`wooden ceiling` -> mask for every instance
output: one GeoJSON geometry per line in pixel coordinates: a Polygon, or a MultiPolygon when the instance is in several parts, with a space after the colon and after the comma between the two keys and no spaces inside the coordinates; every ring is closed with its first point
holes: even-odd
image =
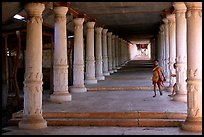
{"type": "MultiPolygon", "coordinates": [[[[86,22],[91,21],[95,21],[97,26],[101,26],[104,28],[106,28],[114,34],[133,43],[138,41],[144,40],[144,41],[152,38],[158,34],[159,28],[162,22],[162,20],[165,15],[167,11],[172,11],[172,2],[44,2],[46,7],[43,13],[43,26],[48,27],[47,31],[52,30],[49,32],[53,33],[54,23],[54,18],[53,7],[58,6],[67,6],[69,10],[67,14],[67,28],[70,34],[74,31],[74,27],[73,18],[78,17],[84,17],[86,22]]],[[[27,3],[19,2],[2,2],[2,26],[3,32],[6,32],[18,29],[26,28],[26,23],[15,19],[13,17],[16,13],[26,17],[26,14],[24,10],[24,5],[27,3]]],[[[86,34],[86,27],[84,24],[84,34],[86,34]]]]}

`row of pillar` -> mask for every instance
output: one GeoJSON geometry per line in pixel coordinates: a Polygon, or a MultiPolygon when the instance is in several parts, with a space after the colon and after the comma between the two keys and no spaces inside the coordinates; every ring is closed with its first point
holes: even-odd
{"type": "Polygon", "coordinates": [[[168,15],[163,20],[164,24],[161,25],[158,37],[158,47],[159,45],[158,56],[160,65],[163,67],[166,78],[169,85],[169,90],[172,90],[172,87],[175,82],[177,83],[177,94],[173,98],[173,100],[178,101],[187,102],[187,118],[183,125],[182,124],[182,129],[193,131],[202,131],[202,2],[173,2],[175,13],[168,15]],[[176,80],[174,81],[170,75],[172,74],[176,74],[176,80]],[[175,71],[172,64],[176,63],[176,69],[175,71]]]}
{"type": "MultiPolygon", "coordinates": [[[[67,50],[66,15],[68,11],[68,7],[55,7],[53,11],[55,15],[54,34],[54,64],[53,69],[54,91],[50,98],[51,101],[59,103],[72,100],[70,92],[78,93],[87,91],[85,84],[92,84],[97,83],[97,80],[103,80],[112,73],[117,72],[117,69],[128,61],[128,42],[117,36],[112,34],[112,32],[107,32],[108,30],[101,27],[96,27],[94,35],[94,28],[95,22],[87,22],[86,47],[86,57],[84,61],[84,51],[83,28],[84,18],[75,18],[74,21],[75,28],[74,31],[74,48],[73,71],[73,85],[68,88],[68,69],[67,50]],[[95,43],[94,41],[94,37],[95,35],[95,43]]],[[[19,128],[32,129],[38,129],[47,127],[47,122],[43,119],[42,114],[42,86],[43,82],[42,67],[42,24],[43,20],[42,17],[42,13],[45,9],[45,5],[41,3],[29,3],[25,5],[25,10],[28,16],[27,21],[27,36],[26,43],[25,64],[24,91],[24,102],[23,117],[19,124],[19,128]]]]}

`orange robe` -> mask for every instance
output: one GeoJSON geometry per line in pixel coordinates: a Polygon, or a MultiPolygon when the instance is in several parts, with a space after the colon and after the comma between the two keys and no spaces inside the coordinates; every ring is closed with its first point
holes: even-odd
{"type": "Polygon", "coordinates": [[[161,85],[162,86],[163,86],[164,76],[163,76],[161,67],[157,66],[154,68],[153,69],[153,75],[152,79],[153,83],[156,83],[161,85]]]}

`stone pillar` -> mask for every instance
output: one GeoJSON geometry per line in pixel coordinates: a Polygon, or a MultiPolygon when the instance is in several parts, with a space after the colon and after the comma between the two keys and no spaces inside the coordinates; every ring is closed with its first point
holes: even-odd
{"type": "Polygon", "coordinates": [[[115,65],[115,35],[112,35],[112,68],[114,72],[117,72],[115,65]]]}
{"type": "Polygon", "coordinates": [[[161,44],[161,64],[163,65],[161,65],[164,72],[165,73],[166,73],[165,68],[165,35],[164,28],[165,30],[165,25],[164,24],[160,26],[161,36],[160,40],[161,44]]]}
{"type": "Polygon", "coordinates": [[[102,32],[103,36],[102,34],[102,51],[103,65],[103,73],[105,76],[109,76],[110,74],[108,71],[108,55],[107,51],[108,53],[107,46],[107,33],[108,29],[103,29],[102,32]]]}
{"type": "Polygon", "coordinates": [[[125,65],[128,61],[128,42],[126,41],[124,41],[125,49],[125,65]]]}
{"type": "Polygon", "coordinates": [[[107,33],[108,37],[108,69],[109,73],[113,73],[112,66],[112,42],[111,35],[112,37],[112,32],[109,32],[107,33]]]}
{"type": "Polygon", "coordinates": [[[94,49],[94,28],[95,22],[89,22],[85,25],[87,25],[87,29],[86,42],[86,66],[85,79],[85,83],[88,84],[92,84],[97,83],[97,81],[95,77],[95,64],[94,49]]]}
{"type": "Polygon", "coordinates": [[[55,45],[54,52],[54,64],[53,68],[54,72],[54,78],[53,76],[54,82],[54,91],[52,95],[50,97],[51,101],[60,103],[66,101],[71,101],[71,94],[69,94],[68,89],[68,71],[67,52],[67,44],[66,25],[66,14],[68,10],[68,8],[66,7],[56,7],[54,8],[55,18],[55,27],[54,31],[55,35],[55,42],[54,47],[55,45]]]}
{"type": "MultiPolygon", "coordinates": [[[[170,75],[173,74],[175,74],[175,70],[173,66],[174,62],[175,64],[176,56],[176,49],[175,34],[175,14],[171,14],[167,15],[167,16],[169,28],[169,62],[168,67],[170,71],[170,75]]],[[[169,91],[173,91],[173,86],[176,81],[175,78],[170,76],[169,86],[168,89],[169,91]]]]}
{"type": "Polygon", "coordinates": [[[24,86],[24,102],[23,117],[21,121],[19,123],[19,128],[28,129],[38,129],[45,128],[47,127],[47,123],[44,119],[42,115],[42,93],[43,89],[42,85],[43,83],[42,78],[43,80],[42,67],[42,24],[43,20],[42,17],[42,13],[45,8],[44,4],[38,3],[29,3],[25,5],[25,10],[28,16],[27,21],[27,32],[26,43],[25,64],[24,86]]]}
{"type": "Polygon", "coordinates": [[[187,98],[187,117],[185,121],[182,125],[182,129],[189,131],[193,131],[202,132],[202,2],[185,2],[187,8],[187,12],[186,16],[187,20],[187,91],[188,89],[187,98]]]}
{"type": "Polygon", "coordinates": [[[102,63],[102,47],[101,43],[102,43],[101,39],[101,35],[102,29],[101,27],[98,27],[95,29],[96,33],[96,41],[95,45],[96,61],[96,79],[99,80],[103,80],[106,78],[103,76],[102,63]]]}
{"type": "Polygon", "coordinates": [[[161,41],[161,29],[158,33],[157,38],[157,57],[156,57],[158,60],[159,65],[162,67],[161,58],[161,48],[162,50],[161,41]]]}
{"type": "Polygon", "coordinates": [[[164,68],[164,69],[166,81],[168,84],[170,80],[169,67],[168,68],[169,60],[169,29],[168,20],[166,17],[164,20],[163,18],[163,22],[165,23],[164,27],[165,27],[164,33],[165,31],[165,56],[164,61],[165,59],[164,68]]]}
{"type": "Polygon", "coordinates": [[[116,64],[116,69],[119,69],[119,65],[118,56],[119,51],[118,53],[119,50],[118,43],[119,40],[117,35],[115,38],[115,50],[116,64]]]}
{"type": "Polygon", "coordinates": [[[178,101],[187,102],[187,85],[186,81],[187,77],[187,55],[186,34],[186,16],[185,18],[186,7],[184,3],[185,2],[174,2],[173,5],[175,9],[176,15],[176,73],[177,93],[173,98],[173,100],[178,101]]]}
{"type": "Polygon", "coordinates": [[[121,66],[124,66],[125,64],[125,48],[124,41],[125,40],[121,39],[121,66]]]}
{"type": "Polygon", "coordinates": [[[84,84],[84,58],[83,51],[84,47],[83,34],[83,26],[84,18],[75,18],[74,21],[75,26],[74,35],[74,52],[73,69],[73,86],[70,87],[70,92],[77,93],[83,92],[87,92],[87,90],[84,84]]]}
{"type": "Polygon", "coordinates": [[[118,38],[118,69],[122,68],[121,67],[121,38],[118,38]]]}

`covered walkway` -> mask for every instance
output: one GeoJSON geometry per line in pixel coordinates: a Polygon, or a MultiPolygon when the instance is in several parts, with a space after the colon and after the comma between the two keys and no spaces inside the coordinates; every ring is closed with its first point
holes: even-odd
{"type": "Polygon", "coordinates": [[[151,61],[144,61],[132,60],[115,73],[108,76],[102,81],[100,81],[96,84],[92,84],[86,85],[88,92],[82,93],[72,93],[72,101],[59,104],[51,102],[50,99],[49,91],[43,91],[43,117],[48,121],[48,127],[44,129],[32,130],[19,129],[14,121],[21,117],[22,112],[15,113],[13,116],[14,120],[10,122],[12,126],[4,128],[5,133],[3,135],[15,135],[19,134],[24,135],[35,134],[46,135],[50,134],[55,135],[126,135],[152,135],[157,134],[162,135],[200,135],[201,131],[196,133],[180,130],[180,127],[175,124],[165,123],[166,125],[160,125],[158,119],[162,119],[162,114],[173,121],[172,119],[176,119],[176,114],[181,116],[180,122],[184,121],[187,111],[187,104],[183,102],[172,101],[164,87],[162,97],[157,92],[157,96],[153,99],[153,91],[151,81],[152,71],[151,73],[152,66],[151,61]],[[81,120],[86,118],[91,119],[91,114],[93,118],[91,126],[83,125],[83,122],[78,122],[79,126],[73,125],[73,123],[67,121],[74,118],[77,114],[81,116],[81,120]],[[131,125],[132,120],[122,125],[119,121],[126,121],[125,117],[130,117],[131,120],[136,119],[139,121],[141,120],[141,125],[131,125]],[[146,120],[146,127],[143,121],[135,116],[136,114],[140,114],[142,118],[146,117],[150,121],[146,120]],[[65,121],[59,120],[54,121],[54,115],[59,118],[60,116],[65,121]],[[108,118],[108,122],[104,123],[104,120],[103,116],[108,118]],[[118,120],[115,127],[110,124],[114,125],[114,119],[118,120]],[[98,120],[98,117],[101,117],[103,120],[98,120]],[[98,121],[98,126],[96,123],[94,120],[98,121]],[[157,117],[155,120],[153,116],[157,117]],[[72,116],[68,116],[69,113],[72,116]],[[158,122],[158,124],[154,123],[158,122]],[[67,126],[65,126],[67,122],[67,126]]]}

